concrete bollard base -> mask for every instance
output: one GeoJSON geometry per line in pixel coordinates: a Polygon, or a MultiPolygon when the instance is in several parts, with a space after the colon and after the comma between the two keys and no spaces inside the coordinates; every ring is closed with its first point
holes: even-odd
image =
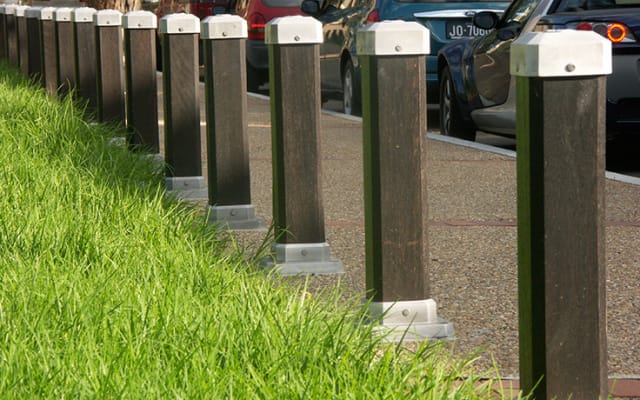
{"type": "Polygon", "coordinates": [[[416,342],[434,339],[453,340],[454,336],[453,324],[437,316],[437,304],[432,298],[425,300],[386,302],[372,302],[369,306],[369,313],[371,321],[380,324],[374,328],[375,332],[385,335],[385,340],[393,342],[416,342]]]}
{"type": "Polygon", "coordinates": [[[228,205],[226,206],[208,206],[209,214],[208,222],[213,223],[217,223],[227,227],[231,230],[243,230],[266,231],[266,226],[263,220],[255,215],[255,209],[253,205],[228,205]]]}
{"type": "Polygon", "coordinates": [[[208,190],[203,176],[192,176],[190,177],[171,177],[165,178],[165,185],[168,192],[174,194],[178,198],[184,200],[208,200],[208,190]]]}
{"type": "Polygon", "coordinates": [[[344,274],[344,266],[342,262],[331,257],[329,243],[323,242],[321,243],[299,243],[287,244],[275,243],[272,247],[273,257],[266,258],[261,261],[260,266],[266,269],[275,269],[279,274],[287,276],[302,275],[315,275],[344,274]]]}

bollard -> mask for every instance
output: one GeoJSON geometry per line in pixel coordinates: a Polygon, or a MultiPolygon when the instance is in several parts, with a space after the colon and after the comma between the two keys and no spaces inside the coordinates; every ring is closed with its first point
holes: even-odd
{"type": "Polygon", "coordinates": [[[37,82],[42,83],[42,36],[40,20],[42,9],[41,7],[31,7],[25,11],[27,38],[27,47],[28,59],[27,66],[28,76],[32,77],[37,82]]]}
{"type": "Polygon", "coordinates": [[[534,389],[535,399],[567,398],[590,399],[607,398],[606,303],[605,294],[604,219],[606,74],[611,73],[611,43],[594,32],[564,30],[556,32],[526,33],[511,45],[511,73],[516,76],[518,216],[520,387],[527,393],[534,389]]]}
{"type": "Polygon", "coordinates": [[[87,101],[87,110],[88,114],[95,114],[97,107],[97,94],[96,49],[95,28],[93,22],[93,17],[96,12],[94,8],[87,7],[73,8],[72,15],[74,40],[75,50],[75,64],[76,82],[78,91],[77,96],[87,101]]]}
{"type": "Polygon", "coordinates": [[[76,87],[75,59],[76,59],[72,18],[72,9],[68,7],[56,8],[54,15],[57,47],[58,53],[58,74],[59,92],[62,96],[67,94],[76,87]]]}
{"type": "Polygon", "coordinates": [[[262,261],[264,267],[276,267],[282,275],[345,273],[342,261],[331,258],[329,245],[325,237],[324,214],[321,191],[321,166],[319,137],[320,127],[320,91],[319,46],[322,41],[322,28],[320,22],[310,17],[293,16],[274,19],[266,25],[266,40],[269,56],[273,165],[273,214],[276,240],[272,248],[275,258],[262,261]]]}
{"type": "Polygon", "coordinates": [[[96,39],[97,94],[97,109],[99,122],[111,121],[125,125],[124,74],[123,70],[122,13],[115,10],[102,10],[94,14],[95,35],[96,39]]]}
{"type": "Polygon", "coordinates": [[[427,142],[425,57],[429,52],[429,30],[414,22],[389,21],[369,25],[357,33],[357,44],[362,66],[365,220],[366,290],[372,301],[369,307],[371,317],[382,325],[379,329],[389,333],[388,340],[410,340],[419,341],[432,338],[449,338],[453,336],[453,325],[437,316],[436,302],[430,298],[428,264],[426,159],[427,142]]]}
{"type": "Polygon", "coordinates": [[[129,133],[128,141],[131,147],[144,149],[159,155],[158,99],[156,69],[156,36],[157,20],[156,15],[148,11],[132,11],[125,14],[122,20],[124,28],[126,79],[126,104],[127,126],[129,133]]]}
{"type": "Polygon", "coordinates": [[[264,222],[255,216],[255,209],[251,202],[247,110],[246,79],[246,61],[245,44],[247,36],[247,22],[239,16],[220,15],[207,17],[201,24],[201,37],[203,45],[205,72],[205,90],[208,180],[210,221],[226,225],[233,230],[265,230],[264,222]]]}
{"type": "Polygon", "coordinates": [[[56,95],[59,85],[58,76],[58,66],[57,55],[58,51],[57,46],[55,24],[54,19],[55,7],[43,7],[40,13],[40,27],[42,35],[41,39],[42,49],[42,78],[44,87],[49,95],[56,95]]]}
{"type": "Polygon", "coordinates": [[[164,130],[166,173],[166,185],[168,190],[176,193],[180,198],[195,199],[207,199],[207,190],[202,171],[200,119],[200,105],[198,95],[199,74],[198,53],[198,38],[200,30],[200,20],[192,14],[179,13],[167,15],[160,20],[160,32],[162,36],[162,51],[164,107],[164,130]]]}
{"type": "Polygon", "coordinates": [[[7,45],[7,58],[11,64],[18,65],[19,56],[18,53],[17,32],[16,19],[16,9],[17,5],[10,4],[5,6],[5,25],[7,45]]]}
{"type": "Polygon", "coordinates": [[[7,40],[6,17],[6,6],[0,3],[0,61],[8,59],[7,40]]]}
{"type": "Polygon", "coordinates": [[[15,9],[16,15],[16,33],[17,31],[16,41],[18,49],[18,64],[23,75],[28,77],[28,44],[27,29],[25,13],[29,6],[19,5],[15,9]]]}

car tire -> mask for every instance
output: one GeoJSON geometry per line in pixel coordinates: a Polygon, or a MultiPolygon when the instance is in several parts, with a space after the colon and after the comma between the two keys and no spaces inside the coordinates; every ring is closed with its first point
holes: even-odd
{"type": "Polygon", "coordinates": [[[361,95],[356,84],[354,72],[354,67],[352,61],[348,59],[343,69],[342,78],[343,100],[343,112],[348,115],[361,115],[361,95]]]}
{"type": "Polygon", "coordinates": [[[441,134],[466,140],[475,141],[476,135],[476,128],[473,123],[462,116],[459,104],[455,94],[455,91],[449,68],[445,66],[442,72],[441,76],[439,93],[440,97],[439,101],[440,125],[441,134]]]}
{"type": "Polygon", "coordinates": [[[259,88],[262,83],[260,78],[261,76],[260,72],[253,67],[247,62],[246,69],[247,91],[252,92],[258,92],[259,88]]]}

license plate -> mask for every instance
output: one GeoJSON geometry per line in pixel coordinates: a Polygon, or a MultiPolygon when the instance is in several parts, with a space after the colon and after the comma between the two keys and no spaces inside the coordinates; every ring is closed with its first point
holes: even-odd
{"type": "Polygon", "coordinates": [[[490,31],[478,27],[474,25],[471,21],[451,21],[446,23],[446,38],[452,40],[471,37],[475,37],[482,36],[488,33],[490,31]]]}

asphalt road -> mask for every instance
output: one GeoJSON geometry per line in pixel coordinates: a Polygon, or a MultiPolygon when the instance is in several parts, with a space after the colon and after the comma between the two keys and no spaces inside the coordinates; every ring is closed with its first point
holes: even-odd
{"type": "MultiPolygon", "coordinates": [[[[638,177],[640,177],[640,135],[634,138],[621,138],[607,144],[607,170],[613,172],[638,177]]],[[[515,139],[482,132],[478,132],[476,142],[504,149],[516,151],[516,146],[515,139]]],[[[437,109],[430,109],[427,117],[430,132],[439,133],[439,122],[437,109]]],[[[335,112],[342,112],[342,106],[341,101],[331,100],[323,104],[323,109],[335,112]]],[[[263,94],[268,95],[266,89],[263,94]]]]}

